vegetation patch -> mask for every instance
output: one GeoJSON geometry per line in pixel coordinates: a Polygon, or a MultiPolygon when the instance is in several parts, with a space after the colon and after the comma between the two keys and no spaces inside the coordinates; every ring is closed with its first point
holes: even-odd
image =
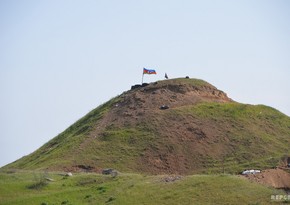
{"type": "Polygon", "coordinates": [[[254,183],[237,176],[229,175],[194,175],[183,177],[179,180],[165,184],[164,179],[172,177],[163,175],[149,176],[144,176],[136,174],[123,174],[115,178],[89,173],[84,173],[76,174],[64,180],[58,173],[48,173],[56,180],[48,185],[45,189],[35,190],[28,189],[23,185],[30,184],[34,174],[30,172],[19,172],[12,174],[2,173],[0,175],[0,205],[29,205],[34,204],[38,205],[53,204],[140,204],[167,204],[171,205],[178,204],[253,204],[272,204],[271,195],[284,195],[285,191],[274,189],[254,183]],[[96,179],[97,183],[90,183],[79,186],[77,185],[79,181],[85,181],[88,179],[96,179]]]}

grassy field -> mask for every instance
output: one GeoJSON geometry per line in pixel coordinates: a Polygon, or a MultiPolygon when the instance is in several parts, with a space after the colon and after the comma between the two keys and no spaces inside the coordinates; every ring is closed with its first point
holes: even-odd
{"type": "Polygon", "coordinates": [[[163,204],[224,204],[256,204],[278,204],[270,200],[272,195],[286,194],[284,192],[256,184],[250,182],[244,178],[232,175],[194,175],[174,178],[174,176],[158,175],[152,176],[133,174],[120,174],[116,177],[102,175],[90,173],[82,173],[76,174],[70,177],[66,177],[59,173],[53,173],[21,171],[15,172],[1,170],[0,175],[0,205],[4,204],[23,205],[27,204],[32,205],[43,205],[88,204],[163,204]],[[52,179],[54,181],[48,181],[44,178],[52,179]]]}

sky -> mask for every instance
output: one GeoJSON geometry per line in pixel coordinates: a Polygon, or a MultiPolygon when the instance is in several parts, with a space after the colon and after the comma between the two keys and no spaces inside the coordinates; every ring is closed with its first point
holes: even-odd
{"type": "Polygon", "coordinates": [[[0,0],[0,167],[12,162],[21,157],[29,154],[60,133],[91,110],[112,98],[130,89],[131,85],[141,83],[143,67],[156,70],[157,75],[144,75],[144,82],[151,82],[164,79],[165,71],[170,79],[188,76],[205,80],[227,93],[230,98],[242,103],[268,105],[290,116],[290,1],[286,0],[140,0],[60,0],[0,0]]]}

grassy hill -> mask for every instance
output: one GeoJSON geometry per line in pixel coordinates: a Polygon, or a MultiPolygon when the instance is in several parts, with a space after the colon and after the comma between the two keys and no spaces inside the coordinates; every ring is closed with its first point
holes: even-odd
{"type": "Polygon", "coordinates": [[[137,174],[122,174],[114,178],[110,176],[104,176],[93,173],[80,173],[69,177],[65,177],[59,173],[33,172],[25,172],[21,171],[16,173],[6,172],[0,172],[0,204],[3,205],[50,205],[57,204],[61,205],[78,204],[116,204],[120,205],[125,204],[145,204],[149,205],[160,204],[172,205],[179,204],[223,204],[240,204],[244,205],[273,204],[272,196],[281,195],[286,195],[282,191],[252,183],[245,179],[240,177],[228,175],[197,175],[180,177],[163,175],[155,176],[144,176],[137,174]],[[54,181],[45,181],[43,177],[47,177],[54,181]]]}
{"type": "Polygon", "coordinates": [[[33,153],[18,160],[4,167],[3,169],[15,169],[38,170],[44,169],[62,171],[99,171],[104,168],[109,167],[114,168],[122,172],[129,172],[153,174],[183,174],[206,173],[236,173],[249,168],[269,168],[277,165],[283,156],[290,156],[290,118],[277,110],[263,105],[251,105],[238,103],[227,97],[225,93],[204,81],[196,79],[171,79],[173,80],[160,81],[125,92],[93,110],[33,153]],[[159,109],[163,105],[168,105],[170,109],[159,109]]]}

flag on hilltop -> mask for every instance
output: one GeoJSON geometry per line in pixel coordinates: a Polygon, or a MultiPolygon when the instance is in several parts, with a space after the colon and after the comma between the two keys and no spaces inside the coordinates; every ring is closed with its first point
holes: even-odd
{"type": "Polygon", "coordinates": [[[151,69],[149,69],[143,68],[143,74],[157,74],[155,70],[151,69]]]}
{"type": "Polygon", "coordinates": [[[149,69],[143,68],[142,80],[142,84],[143,84],[143,80],[144,74],[157,74],[155,70],[151,69],[149,69]]]}

